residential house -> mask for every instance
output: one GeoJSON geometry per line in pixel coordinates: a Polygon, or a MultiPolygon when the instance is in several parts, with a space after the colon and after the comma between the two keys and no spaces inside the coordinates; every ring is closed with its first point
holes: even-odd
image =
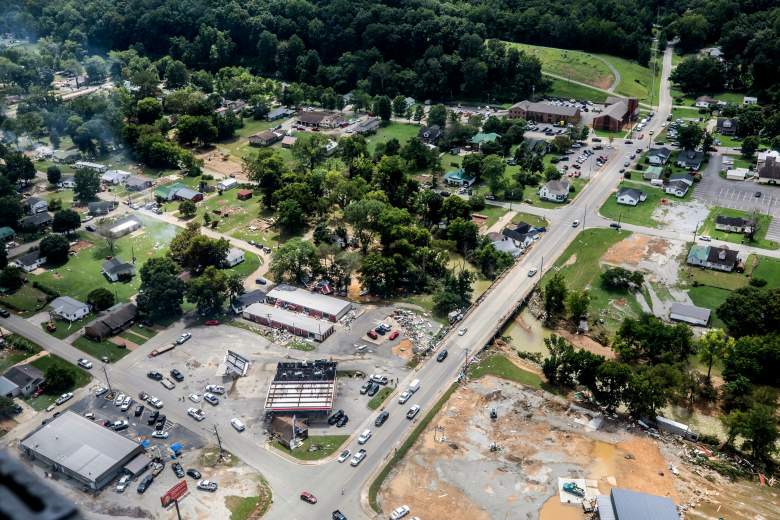
{"type": "Polygon", "coordinates": [[[529,151],[541,156],[549,152],[551,147],[550,142],[544,139],[539,138],[535,138],[525,137],[523,143],[527,147],[529,151]]]}
{"type": "Polygon", "coordinates": [[[469,187],[473,185],[476,179],[474,177],[467,175],[464,169],[460,168],[459,169],[448,172],[443,176],[443,180],[447,185],[459,187],[469,187]]]}
{"type": "Polygon", "coordinates": [[[546,200],[554,202],[565,202],[567,199],[569,194],[570,186],[569,182],[561,179],[562,180],[551,180],[544,184],[539,191],[539,196],[542,200],[546,200]]]}
{"type": "Polygon", "coordinates": [[[284,134],[280,132],[275,132],[270,130],[266,130],[252,135],[249,138],[249,142],[251,146],[256,146],[265,147],[270,146],[275,143],[281,140],[284,136],[284,134]]]}
{"type": "Polygon", "coordinates": [[[757,97],[749,96],[744,96],[743,99],[743,105],[756,105],[757,103],[757,97]]]}
{"type": "Polygon", "coordinates": [[[265,302],[266,292],[260,289],[256,289],[245,293],[235,298],[231,303],[231,308],[235,314],[241,314],[249,305],[265,302]]]}
{"type": "Polygon", "coordinates": [[[59,188],[68,189],[72,189],[76,187],[75,179],[75,175],[66,175],[61,177],[61,179],[58,185],[59,188]]]}
{"type": "Polygon", "coordinates": [[[284,118],[289,116],[294,115],[294,111],[283,106],[277,107],[270,110],[266,117],[267,121],[273,121],[284,118]]]}
{"type": "Polygon", "coordinates": [[[354,133],[365,135],[371,134],[375,132],[380,128],[381,124],[381,119],[377,117],[369,117],[364,119],[363,119],[353,126],[354,133]]]}
{"type": "Polygon", "coordinates": [[[281,144],[282,148],[290,148],[294,145],[297,140],[298,139],[294,136],[286,135],[288,136],[283,137],[281,144]]]}
{"type": "Polygon", "coordinates": [[[38,389],[43,383],[45,379],[42,371],[34,366],[29,364],[21,364],[9,368],[3,375],[4,378],[13,383],[16,387],[12,392],[14,397],[20,396],[28,397],[38,389]]]}
{"type": "Polygon", "coordinates": [[[687,264],[701,267],[728,272],[732,271],[739,265],[738,252],[735,250],[730,250],[724,247],[694,244],[690,250],[687,259],[687,264]]]}
{"type": "Polygon", "coordinates": [[[776,184],[780,183],[780,162],[774,157],[768,157],[765,161],[763,166],[758,169],[758,182],[764,184],[776,184]]]}
{"type": "Polygon", "coordinates": [[[665,193],[679,197],[684,197],[687,193],[690,187],[688,184],[681,180],[671,181],[664,186],[665,193]]]}
{"type": "Polygon", "coordinates": [[[706,95],[704,96],[699,96],[695,101],[695,107],[700,108],[708,109],[717,105],[719,101],[711,97],[706,95]]]}
{"type": "Polygon", "coordinates": [[[508,117],[514,119],[521,118],[526,120],[544,123],[558,124],[562,123],[567,124],[576,124],[580,122],[580,109],[576,107],[563,106],[550,103],[540,102],[533,102],[525,100],[512,105],[508,112],[508,117]]]}
{"type": "Polygon", "coordinates": [[[107,171],[101,175],[101,182],[107,184],[120,185],[125,183],[128,178],[132,175],[131,173],[123,170],[117,170],[113,169],[107,171]]]}
{"type": "Polygon", "coordinates": [[[647,198],[647,194],[640,190],[632,188],[622,187],[616,194],[616,202],[619,204],[637,206],[640,202],[644,202],[647,198]]]}
{"type": "Polygon", "coordinates": [[[175,192],[174,196],[176,200],[187,200],[193,202],[199,202],[203,200],[203,194],[188,187],[184,187],[179,189],[175,192]]]}
{"type": "Polygon", "coordinates": [[[124,261],[119,257],[113,257],[103,262],[101,272],[110,282],[116,282],[122,280],[128,280],[135,275],[135,266],[131,263],[124,261]]]}
{"type": "Polygon", "coordinates": [[[240,200],[247,200],[253,197],[253,193],[252,190],[246,189],[242,189],[237,192],[237,199],[240,200]]]}
{"type": "Polygon", "coordinates": [[[26,253],[14,259],[13,263],[22,270],[29,273],[45,264],[46,260],[46,256],[41,256],[39,250],[35,250],[26,253]]]}
{"type": "Polygon", "coordinates": [[[480,148],[486,143],[496,143],[500,139],[500,135],[492,132],[488,133],[479,132],[470,139],[470,143],[479,147],[480,148]]]}
{"type": "Polygon", "coordinates": [[[736,134],[737,126],[737,120],[733,118],[718,117],[716,125],[716,131],[720,134],[726,136],[732,136],[736,134]]]}
{"type": "Polygon", "coordinates": [[[730,232],[750,234],[755,227],[755,221],[741,217],[735,217],[723,215],[717,215],[715,221],[715,228],[718,230],[730,232]]]}
{"type": "Polygon", "coordinates": [[[10,399],[14,397],[19,394],[19,387],[14,383],[8,379],[3,376],[0,376],[0,395],[10,399]]]}
{"type": "Polygon", "coordinates": [[[418,136],[424,143],[433,144],[435,145],[437,140],[441,137],[442,133],[442,129],[437,125],[433,125],[421,128],[418,133],[418,136]]]}
{"type": "Polygon", "coordinates": [[[144,176],[138,175],[131,175],[125,179],[126,188],[131,191],[142,191],[147,189],[152,186],[152,179],[144,176]]]}
{"type": "Polygon", "coordinates": [[[670,176],[670,181],[681,181],[686,183],[690,188],[694,182],[694,178],[691,174],[687,173],[677,173],[670,176]]]}
{"type": "Polygon", "coordinates": [[[531,230],[530,224],[523,222],[511,223],[504,227],[501,233],[502,236],[509,238],[519,243],[525,242],[531,230]]]}
{"type": "Polygon", "coordinates": [[[651,166],[643,171],[643,179],[651,181],[656,180],[661,178],[663,174],[663,169],[659,166],[651,166]]]}
{"type": "Polygon", "coordinates": [[[0,227],[0,244],[5,243],[11,241],[15,239],[16,233],[12,228],[7,226],[2,226],[4,227],[0,227]]]}
{"type": "Polygon", "coordinates": [[[110,308],[93,321],[86,325],[84,331],[86,336],[96,341],[102,341],[107,338],[117,335],[132,325],[136,318],[137,314],[137,309],[135,304],[129,303],[119,303],[110,308]]]}
{"type": "Polygon", "coordinates": [[[609,96],[606,101],[606,107],[593,118],[592,125],[595,130],[616,131],[620,130],[633,119],[638,111],[638,102],[637,98],[626,98],[615,96],[609,96]]]}
{"type": "Polygon", "coordinates": [[[61,296],[54,299],[50,304],[51,309],[53,314],[61,319],[71,322],[76,321],[89,314],[91,308],[87,304],[77,300],[69,296],[61,296]]]}
{"type": "Polygon", "coordinates": [[[83,169],[99,173],[101,174],[106,172],[109,168],[107,166],[99,163],[90,162],[86,161],[78,161],[74,164],[74,168],[79,169],[83,169]]]}
{"type": "Polygon", "coordinates": [[[53,215],[48,212],[42,212],[22,218],[20,221],[20,227],[25,230],[39,230],[51,224],[53,220],[53,215]]]}
{"type": "Polygon", "coordinates": [[[238,186],[238,182],[235,178],[227,177],[219,181],[217,185],[217,189],[221,191],[226,191],[234,188],[238,186]]]}
{"type": "Polygon", "coordinates": [[[325,144],[325,148],[324,151],[326,156],[328,156],[332,155],[336,151],[338,147],[338,142],[335,140],[331,139],[325,144]]]}
{"type": "Polygon", "coordinates": [[[48,211],[48,201],[41,199],[37,197],[31,196],[23,201],[23,203],[26,213],[33,215],[44,212],[48,211]]]}
{"type": "Polygon", "coordinates": [[[515,241],[507,237],[496,234],[500,237],[495,240],[491,240],[491,244],[493,248],[500,252],[504,252],[510,254],[514,258],[516,258],[523,254],[523,249],[518,246],[515,241]]]}
{"type": "Polygon", "coordinates": [[[52,153],[52,158],[54,162],[58,163],[67,164],[71,164],[75,162],[79,159],[81,155],[79,151],[71,149],[73,150],[54,150],[52,153]]]}
{"type": "Polygon", "coordinates": [[[340,113],[321,111],[303,111],[298,114],[296,123],[299,125],[315,128],[336,128],[340,126],[344,123],[344,120],[340,113]]]}
{"type": "Polygon", "coordinates": [[[241,263],[245,260],[245,254],[243,250],[235,247],[231,247],[228,251],[223,264],[225,268],[230,268],[235,266],[241,263]]]}
{"type": "Polygon", "coordinates": [[[671,156],[672,150],[665,147],[659,147],[657,148],[652,148],[648,151],[647,156],[647,160],[650,165],[655,166],[661,166],[665,165],[668,160],[671,156]]]}
{"type": "Polygon", "coordinates": [[[691,170],[699,170],[706,157],[704,152],[692,150],[683,150],[678,152],[676,162],[677,166],[691,170]]]}
{"type": "Polygon", "coordinates": [[[724,61],[723,53],[720,47],[710,47],[699,50],[701,54],[715,59],[719,61],[724,61]]]}
{"type": "Polygon", "coordinates": [[[158,186],[154,191],[155,198],[165,201],[171,201],[175,199],[178,191],[187,187],[182,182],[175,182],[170,184],[158,186]]]}
{"type": "Polygon", "coordinates": [[[711,310],[706,308],[680,303],[674,302],[671,306],[669,318],[673,321],[682,321],[693,325],[697,325],[706,327],[710,321],[711,310]]]}
{"type": "Polygon", "coordinates": [[[96,201],[88,203],[88,213],[93,216],[102,216],[107,214],[114,210],[117,206],[117,201],[96,201]]]}

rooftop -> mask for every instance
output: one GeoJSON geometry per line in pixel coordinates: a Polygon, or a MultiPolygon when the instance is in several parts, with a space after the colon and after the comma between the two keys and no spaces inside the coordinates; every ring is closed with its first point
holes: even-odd
{"type": "Polygon", "coordinates": [[[579,113],[579,109],[575,107],[562,106],[541,102],[532,102],[525,100],[514,104],[510,109],[519,108],[529,112],[534,112],[545,113],[563,116],[574,116],[579,113]]]}
{"type": "Polygon", "coordinates": [[[671,306],[671,310],[670,314],[692,318],[698,320],[709,321],[711,310],[706,308],[675,302],[671,306]]]}
{"type": "Polygon", "coordinates": [[[336,363],[324,360],[316,360],[312,362],[284,362],[277,365],[276,375],[270,384],[265,406],[265,410],[278,412],[291,411],[329,411],[332,407],[335,393],[336,363]]]}
{"type": "Polygon", "coordinates": [[[87,305],[69,296],[60,296],[53,300],[50,305],[56,314],[73,314],[87,305]]]}
{"type": "Polygon", "coordinates": [[[280,284],[273,289],[268,293],[268,298],[278,299],[294,305],[316,310],[332,315],[338,315],[347,308],[351,307],[351,303],[340,299],[318,293],[314,293],[307,290],[284,284],[280,284]]]}
{"type": "MultiPolygon", "coordinates": [[[[333,327],[331,323],[326,321],[316,319],[306,315],[290,311],[283,308],[258,302],[252,304],[245,308],[244,312],[251,315],[267,318],[274,322],[309,332],[320,334],[327,331],[333,327]]],[[[269,292],[268,297],[272,296],[269,292]]]]}
{"type": "Polygon", "coordinates": [[[612,488],[611,492],[610,501],[613,506],[616,520],[679,520],[680,517],[674,504],[669,498],[618,488],[612,488]]]}

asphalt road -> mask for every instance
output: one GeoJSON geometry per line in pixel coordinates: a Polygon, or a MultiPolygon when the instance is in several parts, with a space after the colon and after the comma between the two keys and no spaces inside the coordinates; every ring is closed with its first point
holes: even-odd
{"type": "MultiPolygon", "coordinates": [[[[274,503],[266,518],[290,520],[326,519],[334,509],[341,509],[350,520],[375,517],[367,507],[367,489],[373,476],[412,430],[412,422],[405,418],[406,409],[417,403],[422,409],[417,419],[422,417],[456,378],[468,356],[480,351],[492,338],[506,317],[531,291],[543,273],[585,227],[604,226],[606,221],[597,216],[597,211],[621,179],[622,157],[632,150],[650,145],[649,138],[629,145],[615,140],[615,156],[601,169],[594,172],[590,181],[571,204],[562,207],[550,215],[556,232],[545,234],[519,262],[498,281],[492,287],[458,326],[469,329],[463,337],[453,333],[443,341],[442,347],[448,350],[449,356],[442,364],[430,359],[398,386],[402,391],[414,377],[421,379],[421,388],[404,406],[398,405],[395,394],[389,398],[385,408],[391,412],[388,420],[380,429],[373,426],[375,413],[353,429],[357,432],[370,427],[375,434],[365,446],[369,454],[357,468],[331,460],[317,464],[296,464],[262,446],[255,445],[226,425],[219,425],[224,446],[249,465],[262,472],[274,491],[274,503]],[[313,506],[299,500],[299,493],[304,489],[318,496],[320,502],[313,506]],[[584,221],[583,225],[573,229],[571,222],[576,219],[584,221]],[[535,276],[529,277],[528,272],[532,267],[540,270],[535,276]]],[[[73,347],[47,334],[37,326],[15,316],[0,321],[3,326],[38,343],[44,348],[74,363],[81,357],[90,357],[73,347]]],[[[123,370],[123,360],[114,365],[106,367],[113,385],[136,394],[142,390],[165,399],[159,384],[146,378],[145,374],[123,370]]],[[[209,419],[197,423],[186,415],[187,402],[165,402],[164,411],[172,421],[182,424],[205,437],[213,437],[213,425],[209,419]]],[[[671,68],[671,46],[664,55],[660,105],[656,116],[646,128],[657,132],[671,109],[668,78],[671,68]]],[[[93,375],[103,381],[99,360],[93,359],[93,375]]],[[[357,445],[354,437],[344,446],[355,452],[357,445]]],[[[533,212],[538,208],[521,204],[519,210],[533,212]]],[[[658,230],[642,228],[642,232],[656,235],[658,230]]]]}

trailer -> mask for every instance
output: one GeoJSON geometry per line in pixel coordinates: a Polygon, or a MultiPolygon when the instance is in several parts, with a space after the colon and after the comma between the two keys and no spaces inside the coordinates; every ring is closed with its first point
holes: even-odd
{"type": "Polygon", "coordinates": [[[166,347],[163,347],[159,349],[155,349],[151,351],[148,355],[149,358],[152,358],[167,352],[176,348],[177,344],[175,342],[170,345],[166,347]]]}

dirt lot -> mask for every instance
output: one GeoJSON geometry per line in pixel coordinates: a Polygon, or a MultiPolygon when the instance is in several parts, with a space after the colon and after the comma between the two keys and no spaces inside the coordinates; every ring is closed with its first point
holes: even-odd
{"type": "Polygon", "coordinates": [[[688,504],[703,499],[690,518],[716,518],[729,509],[728,519],[771,518],[780,501],[776,493],[760,490],[753,484],[727,485],[723,478],[684,463],[679,458],[680,448],[606,422],[597,431],[587,425],[589,418],[564,400],[542,391],[535,391],[492,377],[485,377],[458,390],[423,434],[402,463],[394,470],[379,497],[385,512],[401,504],[409,504],[412,515],[427,519],[518,519],[567,520],[584,518],[579,506],[561,504],[557,494],[559,477],[594,479],[603,494],[616,486],[670,497],[676,503],[688,504]],[[765,494],[760,503],[749,508],[739,505],[758,492],[765,494]],[[498,410],[498,420],[490,421],[489,412],[493,406],[498,410]],[[670,471],[670,463],[678,469],[678,477],[670,471]],[[498,444],[498,451],[490,451],[491,442],[498,444]]]}
{"type": "Polygon", "coordinates": [[[628,269],[639,269],[650,274],[649,279],[672,287],[677,283],[678,271],[678,265],[677,260],[685,247],[684,243],[680,241],[672,241],[635,233],[610,247],[602,257],[602,262],[612,265],[624,267],[628,269]]]}

